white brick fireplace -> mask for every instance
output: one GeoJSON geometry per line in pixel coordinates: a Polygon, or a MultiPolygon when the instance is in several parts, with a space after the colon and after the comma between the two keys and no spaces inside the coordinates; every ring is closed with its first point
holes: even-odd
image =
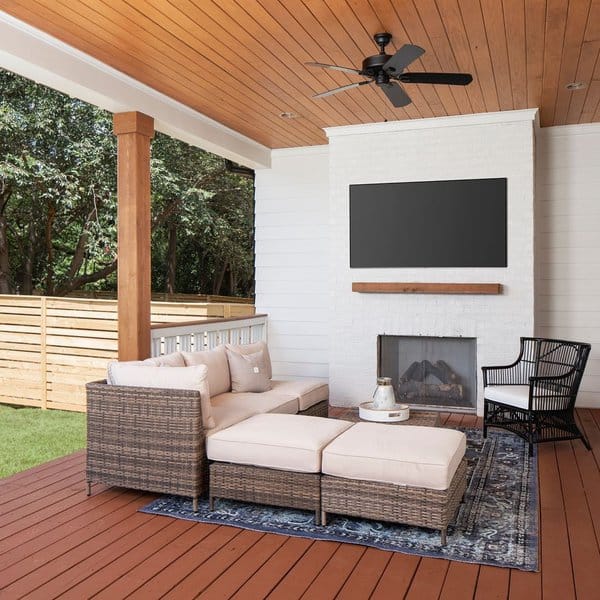
{"type": "Polygon", "coordinates": [[[534,140],[535,110],[387,123],[327,129],[329,148],[330,270],[332,309],[330,314],[329,377],[332,403],[336,405],[356,405],[369,399],[374,387],[377,368],[377,336],[381,334],[407,336],[469,337],[477,339],[478,411],[482,410],[481,365],[506,363],[516,357],[519,337],[534,333],[534,140]],[[508,228],[507,233],[508,266],[504,268],[349,269],[349,184],[507,177],[508,228]],[[500,295],[410,294],[372,294],[352,292],[352,282],[379,282],[500,283],[504,288],[500,295]]]}

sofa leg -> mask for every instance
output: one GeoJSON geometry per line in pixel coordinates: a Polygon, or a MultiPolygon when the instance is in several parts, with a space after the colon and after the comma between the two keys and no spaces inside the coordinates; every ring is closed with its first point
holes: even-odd
{"type": "Polygon", "coordinates": [[[440,530],[441,538],[441,546],[446,546],[447,540],[447,530],[448,529],[444,528],[440,530]]]}
{"type": "Polygon", "coordinates": [[[196,496],[194,497],[193,498],[193,512],[198,512],[198,497],[196,496]]]}
{"type": "Polygon", "coordinates": [[[320,525],[321,523],[321,512],[318,508],[316,511],[315,509],[315,525],[320,525]]]}
{"type": "Polygon", "coordinates": [[[214,509],[215,498],[211,495],[209,495],[209,510],[211,511],[215,510],[214,509]]]}
{"type": "Polygon", "coordinates": [[[327,515],[326,511],[321,511],[321,516],[320,523],[322,526],[326,526],[327,524],[327,515]]]}
{"type": "Polygon", "coordinates": [[[87,495],[88,497],[91,496],[91,490],[92,482],[88,480],[86,483],[87,483],[87,495]]]}

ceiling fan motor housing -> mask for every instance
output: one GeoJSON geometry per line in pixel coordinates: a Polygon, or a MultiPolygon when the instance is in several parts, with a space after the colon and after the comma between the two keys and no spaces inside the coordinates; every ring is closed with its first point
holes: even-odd
{"type": "Polygon", "coordinates": [[[383,72],[382,68],[385,63],[392,57],[386,54],[378,54],[373,56],[368,57],[363,60],[362,65],[361,74],[371,77],[376,77],[379,73],[383,72]]]}

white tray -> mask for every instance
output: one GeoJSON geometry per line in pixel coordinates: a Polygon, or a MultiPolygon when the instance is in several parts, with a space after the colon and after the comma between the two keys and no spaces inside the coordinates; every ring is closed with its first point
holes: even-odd
{"type": "Polygon", "coordinates": [[[377,409],[373,408],[373,402],[367,402],[359,405],[359,417],[364,420],[382,422],[395,422],[404,421],[409,419],[409,405],[396,403],[393,409],[377,409]]]}

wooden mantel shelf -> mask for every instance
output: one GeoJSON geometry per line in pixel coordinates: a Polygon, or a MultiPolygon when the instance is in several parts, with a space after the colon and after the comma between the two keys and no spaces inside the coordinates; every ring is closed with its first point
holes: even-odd
{"type": "Polygon", "coordinates": [[[415,294],[481,294],[496,295],[502,293],[502,284],[498,283],[426,283],[404,282],[352,282],[352,291],[363,293],[392,293],[415,294]]]}

